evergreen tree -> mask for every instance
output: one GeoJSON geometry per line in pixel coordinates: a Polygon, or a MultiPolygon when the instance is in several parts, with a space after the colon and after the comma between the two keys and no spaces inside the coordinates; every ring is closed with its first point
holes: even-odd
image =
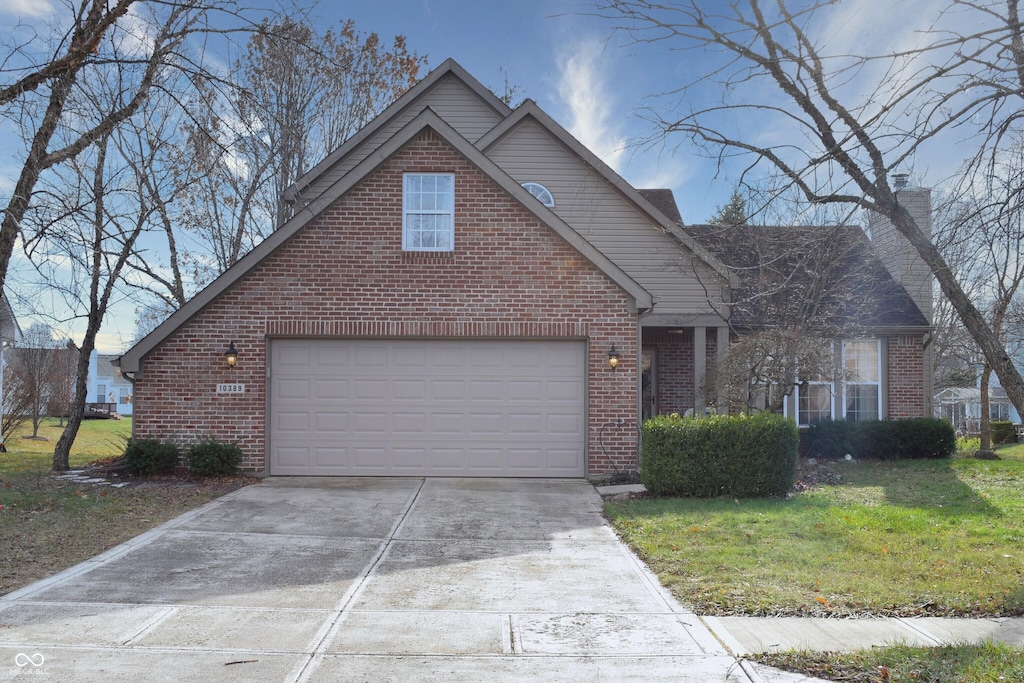
{"type": "Polygon", "coordinates": [[[715,225],[735,226],[747,224],[746,199],[737,187],[733,192],[729,201],[724,205],[719,207],[715,215],[709,219],[709,223],[715,225]]]}

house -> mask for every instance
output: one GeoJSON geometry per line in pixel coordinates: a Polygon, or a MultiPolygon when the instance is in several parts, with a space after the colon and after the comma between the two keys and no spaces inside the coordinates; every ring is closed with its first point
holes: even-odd
{"type": "MultiPolygon", "coordinates": [[[[981,406],[981,390],[976,387],[950,387],[938,392],[934,399],[934,416],[950,421],[960,434],[980,434],[981,406]]],[[[990,419],[994,421],[1009,421],[1019,425],[1021,420],[1003,388],[999,386],[990,386],[989,391],[989,407],[990,419]]]]}
{"type": "MultiPolygon", "coordinates": [[[[4,355],[5,350],[10,346],[19,342],[23,336],[16,317],[5,293],[0,293],[0,406],[4,406],[4,382],[5,368],[8,362],[4,355]]],[[[0,452],[4,452],[5,448],[0,438],[0,452]]]]}
{"type": "Polygon", "coordinates": [[[132,383],[122,376],[120,368],[114,364],[119,356],[115,354],[99,354],[95,349],[90,353],[87,387],[86,403],[93,405],[105,404],[104,411],[122,416],[132,416],[133,408],[132,398],[133,390],[132,383]]]}
{"type": "MultiPolygon", "coordinates": [[[[273,475],[605,477],[637,470],[641,405],[660,412],[704,410],[706,378],[730,344],[730,294],[740,283],[724,262],[683,228],[670,192],[638,192],[530,100],[513,110],[449,59],[304,176],[289,190],[294,216],[119,359],[120,370],[134,384],[135,436],[142,438],[215,438],[240,444],[249,471],[273,475]]],[[[878,415],[925,414],[924,324],[873,330],[878,415]]]]}

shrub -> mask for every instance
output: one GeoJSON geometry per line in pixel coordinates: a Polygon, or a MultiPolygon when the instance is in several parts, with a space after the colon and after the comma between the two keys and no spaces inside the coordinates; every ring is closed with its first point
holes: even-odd
{"type": "Polygon", "coordinates": [[[185,456],[187,466],[191,473],[203,476],[209,476],[232,475],[237,473],[243,457],[241,449],[235,444],[226,444],[213,439],[205,439],[190,446],[187,450],[185,456]]]}
{"type": "Polygon", "coordinates": [[[956,454],[963,456],[973,456],[974,453],[980,449],[980,438],[976,437],[957,437],[956,442],[956,454]]]}
{"type": "Polygon", "coordinates": [[[676,495],[705,498],[718,496],[749,497],[782,496],[790,491],[795,482],[797,465],[798,431],[794,422],[782,416],[764,413],[758,415],[712,416],[704,418],[659,416],[644,423],[640,481],[655,495],[676,495]]]}
{"type": "Polygon", "coordinates": [[[858,450],[859,431],[857,427],[857,422],[842,420],[823,420],[810,425],[805,432],[804,438],[807,443],[805,454],[809,457],[840,458],[848,454],[855,454],[858,450]]]}
{"type": "Polygon", "coordinates": [[[143,439],[141,440],[130,440],[126,448],[124,455],[125,468],[127,473],[133,475],[149,475],[173,471],[180,462],[180,451],[176,445],[169,442],[165,443],[155,439],[143,439]]]}
{"type": "Polygon", "coordinates": [[[991,439],[992,445],[999,445],[1016,442],[1016,432],[1014,423],[1007,421],[991,421],[991,439]]]}
{"type": "Polygon", "coordinates": [[[857,422],[840,420],[836,421],[824,421],[813,425],[807,429],[808,455],[819,457],[840,457],[847,454],[860,458],[869,458],[887,460],[936,458],[950,457],[957,448],[956,432],[949,422],[935,418],[912,418],[895,420],[857,422]]]}

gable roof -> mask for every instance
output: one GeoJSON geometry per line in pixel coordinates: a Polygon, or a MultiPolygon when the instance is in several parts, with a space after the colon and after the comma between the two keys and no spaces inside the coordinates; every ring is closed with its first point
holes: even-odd
{"type": "Polygon", "coordinates": [[[455,77],[498,115],[499,119],[505,117],[513,110],[452,59],[446,60],[369,122],[354,135],[299,178],[284,193],[285,202],[294,202],[306,190],[354,151],[406,111],[427,92],[433,88],[445,77],[455,77]]]}
{"type": "Polygon", "coordinates": [[[671,190],[638,191],[538,106],[533,100],[527,99],[519,107],[476,142],[476,146],[485,152],[491,149],[528,117],[533,119],[549,134],[618,191],[624,197],[678,243],[696,256],[727,281],[731,281],[731,271],[717,258],[681,229],[681,220],[671,190]],[[657,204],[652,203],[645,192],[652,192],[662,204],[667,193],[671,203],[673,216],[666,215],[657,204]]]}
{"type": "Polygon", "coordinates": [[[119,363],[123,371],[138,372],[142,358],[162,341],[212,302],[298,232],[330,205],[362,180],[386,160],[427,129],[436,133],[475,166],[578,251],[629,295],[638,309],[649,309],[653,304],[652,296],[621,269],[519,184],[428,107],[321,194],[299,209],[294,216],[222,274],[122,356],[119,363]]]}
{"type": "Polygon", "coordinates": [[[857,226],[821,226],[695,225],[686,230],[721,259],[739,277],[740,285],[734,293],[730,322],[739,327],[749,328],[796,323],[827,330],[928,328],[927,319],[904,287],[894,280],[877,255],[862,229],[857,226]]]}

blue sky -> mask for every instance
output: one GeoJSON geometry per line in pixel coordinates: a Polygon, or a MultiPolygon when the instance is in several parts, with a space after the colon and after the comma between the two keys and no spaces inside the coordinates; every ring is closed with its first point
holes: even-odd
{"type": "MultiPolygon", "coordinates": [[[[311,11],[322,25],[352,19],[361,32],[377,32],[387,43],[396,34],[406,35],[408,48],[428,57],[428,67],[435,67],[451,56],[486,86],[500,93],[506,79],[519,89],[518,96],[532,99],[636,188],[667,187],[673,189],[685,223],[704,223],[731,194],[738,169],[718,168],[682,141],[675,147],[640,147],[635,143],[653,131],[638,115],[644,107],[656,102],[651,96],[689,82],[707,69],[708,54],[703,51],[670,51],[665,43],[633,46],[606,21],[589,15],[594,3],[580,0],[517,0],[511,3],[488,0],[363,0],[359,2],[326,0],[311,11]]],[[[913,29],[932,19],[938,0],[849,0],[822,17],[818,28],[835,52],[911,47],[920,36],[913,29]],[[877,21],[883,8],[886,22],[877,21]]],[[[951,174],[963,155],[952,143],[948,147],[934,146],[914,160],[913,179],[921,184],[936,185],[951,174]]],[[[44,22],[59,12],[62,21],[67,14],[63,0],[0,0],[0,27],[20,21],[44,22]]],[[[105,325],[99,339],[102,351],[121,351],[134,334],[134,305],[125,301],[105,325]]],[[[20,161],[20,153],[11,152],[0,140],[0,197],[6,204],[20,161]]],[[[758,141],[786,136],[786,131],[759,119],[731,122],[758,141]]],[[[695,96],[716,97],[720,95],[710,86],[695,96]]],[[[260,0],[269,8],[274,0],[260,0]]],[[[74,326],[64,332],[75,335],[74,326]]]]}

